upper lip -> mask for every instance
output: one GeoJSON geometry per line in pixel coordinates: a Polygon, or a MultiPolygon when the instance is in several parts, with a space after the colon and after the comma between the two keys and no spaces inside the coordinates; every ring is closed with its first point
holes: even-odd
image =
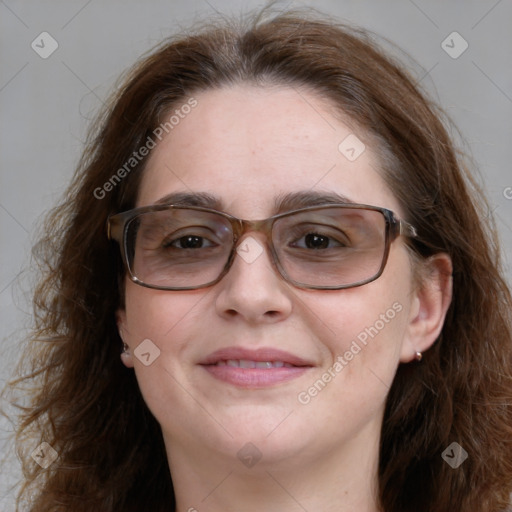
{"type": "Polygon", "coordinates": [[[281,350],[270,348],[248,349],[241,347],[231,347],[216,350],[199,363],[205,365],[211,365],[224,360],[246,360],[258,362],[264,362],[281,361],[296,366],[314,366],[311,362],[289,353],[281,350]]]}

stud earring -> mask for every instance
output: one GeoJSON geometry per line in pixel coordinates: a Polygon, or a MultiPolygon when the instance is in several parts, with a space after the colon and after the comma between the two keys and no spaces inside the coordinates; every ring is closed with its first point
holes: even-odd
{"type": "Polygon", "coordinates": [[[422,360],[423,356],[423,355],[420,351],[416,351],[416,361],[420,362],[422,360]]]}

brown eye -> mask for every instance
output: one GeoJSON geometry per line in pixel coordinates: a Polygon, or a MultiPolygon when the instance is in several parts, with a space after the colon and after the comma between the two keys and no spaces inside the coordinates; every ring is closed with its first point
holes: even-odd
{"type": "Polygon", "coordinates": [[[182,236],[176,239],[172,239],[167,241],[164,241],[162,245],[165,248],[190,249],[198,249],[208,247],[212,247],[214,244],[210,241],[207,238],[195,235],[185,235],[187,236],[182,236]]]}
{"type": "Polygon", "coordinates": [[[324,249],[329,247],[329,241],[330,241],[329,237],[317,234],[309,234],[305,236],[305,244],[307,248],[314,249],[324,249]]]}

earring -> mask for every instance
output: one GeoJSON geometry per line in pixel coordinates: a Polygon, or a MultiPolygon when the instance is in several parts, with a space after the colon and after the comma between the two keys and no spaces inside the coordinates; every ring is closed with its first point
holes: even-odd
{"type": "Polygon", "coordinates": [[[416,361],[420,362],[422,360],[423,356],[423,355],[420,351],[416,351],[416,361]]]}
{"type": "Polygon", "coordinates": [[[129,346],[125,343],[123,341],[123,348],[121,354],[122,355],[128,355],[129,353],[129,346]]]}

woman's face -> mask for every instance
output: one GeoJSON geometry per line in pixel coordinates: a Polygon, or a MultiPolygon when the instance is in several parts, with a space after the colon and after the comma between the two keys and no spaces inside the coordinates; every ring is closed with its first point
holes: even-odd
{"type": "MultiPolygon", "coordinates": [[[[133,365],[144,399],[162,427],[169,453],[201,458],[213,453],[228,460],[238,457],[262,457],[262,461],[310,460],[352,451],[377,448],[385,400],[399,362],[413,359],[415,349],[408,337],[408,325],[419,310],[412,284],[411,264],[402,237],[392,243],[387,266],[379,279],[357,288],[324,291],[298,288],[284,281],[273,267],[268,250],[259,253],[259,247],[266,247],[263,233],[246,233],[251,259],[237,253],[231,270],[220,282],[208,288],[188,291],[158,291],[126,281],[126,307],[118,313],[120,331],[132,354],[123,360],[128,367],[133,365]],[[228,359],[301,363],[306,367],[238,368],[238,361],[220,369],[215,361],[228,359]]],[[[170,193],[206,193],[217,198],[224,212],[245,220],[263,219],[274,214],[275,197],[294,192],[336,193],[354,202],[389,208],[401,217],[401,208],[379,174],[379,161],[369,145],[364,152],[356,139],[344,139],[354,132],[332,114],[334,108],[310,92],[291,88],[264,88],[237,86],[196,94],[197,105],[179,120],[153,151],[142,179],[136,206],[152,205],[170,193]]]]}

